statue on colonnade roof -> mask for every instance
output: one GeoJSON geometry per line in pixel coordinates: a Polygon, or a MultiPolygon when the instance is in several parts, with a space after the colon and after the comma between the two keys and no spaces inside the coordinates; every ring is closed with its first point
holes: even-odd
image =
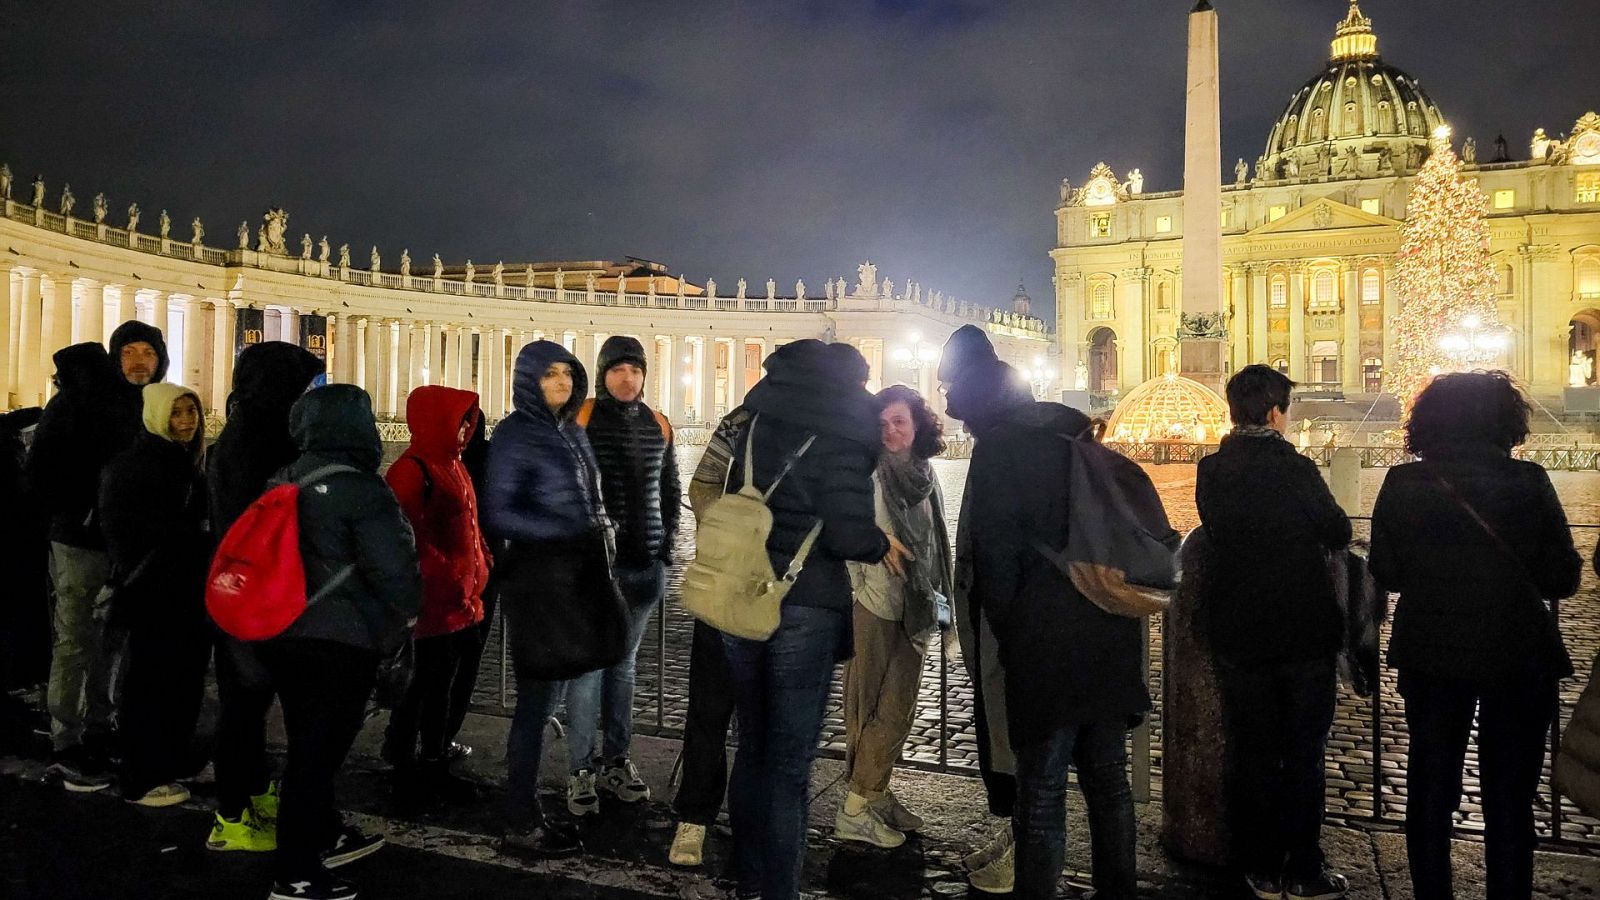
{"type": "Polygon", "coordinates": [[[288,215],[282,208],[272,208],[265,213],[260,233],[259,251],[285,256],[288,252],[286,241],[288,215]]]}

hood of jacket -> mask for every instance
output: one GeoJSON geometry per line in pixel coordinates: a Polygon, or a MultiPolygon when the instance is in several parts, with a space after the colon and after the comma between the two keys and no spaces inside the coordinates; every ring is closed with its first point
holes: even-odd
{"type": "MultiPolygon", "coordinates": [[[[606,374],[611,367],[626,362],[636,365],[648,376],[648,366],[643,345],[637,339],[624,335],[614,335],[604,341],[597,355],[595,375],[595,392],[597,400],[614,400],[605,384],[606,374]]],[[[643,400],[645,394],[641,391],[641,395],[635,402],[643,400]]]]}
{"type": "Polygon", "coordinates": [[[587,397],[589,383],[587,372],[577,358],[558,343],[546,340],[529,343],[518,355],[513,372],[513,400],[516,410],[549,420],[569,420],[587,397]],[[547,368],[555,362],[565,362],[571,367],[573,383],[572,395],[556,417],[545,404],[539,382],[547,368]]]}
{"type": "Polygon", "coordinates": [[[281,415],[286,413],[315,377],[325,371],[325,363],[308,351],[291,343],[280,341],[270,341],[248,346],[238,356],[233,375],[233,388],[227,400],[227,412],[231,417],[236,405],[276,411],[281,415]]]}
{"type": "Polygon", "coordinates": [[[175,441],[170,432],[170,419],[174,405],[182,397],[187,396],[193,399],[199,413],[201,425],[187,447],[198,459],[205,447],[204,407],[197,393],[191,389],[177,384],[158,382],[144,386],[141,394],[143,403],[142,420],[146,431],[150,434],[169,441],[175,441]]]}
{"type": "Polygon", "coordinates": [[[55,366],[58,385],[62,392],[104,394],[117,386],[120,380],[111,358],[103,346],[95,342],[85,342],[68,346],[53,353],[52,360],[55,366]]]}
{"type": "Polygon", "coordinates": [[[937,375],[940,381],[951,383],[963,380],[964,376],[973,369],[984,369],[1000,361],[991,342],[983,330],[969,323],[956,330],[947,340],[941,352],[937,375]]]}
{"type": "Polygon", "coordinates": [[[827,434],[877,447],[880,441],[880,432],[872,396],[862,384],[866,367],[858,352],[846,344],[826,344],[816,339],[804,339],[786,344],[767,357],[763,364],[767,373],[748,393],[744,402],[746,408],[792,422],[814,432],[827,434]]]}
{"type": "Polygon", "coordinates": [[[158,328],[137,320],[130,320],[118,326],[112,333],[108,342],[108,355],[114,363],[119,363],[123,347],[129,344],[139,342],[149,343],[158,354],[158,364],[151,383],[165,381],[170,361],[166,344],[162,333],[158,328]]]}
{"type": "Polygon", "coordinates": [[[358,386],[346,384],[334,384],[308,392],[295,402],[289,414],[289,429],[297,447],[303,453],[315,453],[367,472],[376,473],[382,461],[382,447],[373,412],[369,395],[358,386]]]}
{"type": "Polygon", "coordinates": [[[985,431],[1020,407],[1025,407],[1035,402],[1030,389],[1010,365],[997,359],[975,361],[954,370],[949,379],[941,378],[945,383],[947,415],[962,421],[968,430],[980,438],[985,431]]]}
{"type": "Polygon", "coordinates": [[[463,422],[474,426],[480,413],[479,398],[475,392],[437,385],[426,385],[413,389],[407,399],[406,420],[411,433],[411,449],[425,458],[443,462],[458,458],[463,448],[460,432],[463,422]]]}

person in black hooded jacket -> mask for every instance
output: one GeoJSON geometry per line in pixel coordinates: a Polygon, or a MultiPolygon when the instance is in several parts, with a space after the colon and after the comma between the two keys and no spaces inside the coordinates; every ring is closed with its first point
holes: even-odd
{"type": "Polygon", "coordinates": [[[569,759],[573,772],[569,800],[570,811],[580,815],[599,811],[598,786],[627,804],[649,799],[650,791],[630,759],[636,658],[647,624],[665,595],[667,565],[679,521],[681,491],[670,422],[643,402],[647,363],[642,344],[631,336],[608,337],[598,353],[594,399],[585,402],[578,415],[596,457],[607,514],[616,525],[617,558],[614,571],[628,607],[628,654],[621,663],[574,679],[567,696],[570,723],[569,759]]]}
{"type": "Polygon", "coordinates": [[[94,512],[103,467],[141,431],[138,402],[101,345],[81,342],[55,353],[57,393],[49,402],[37,428],[25,469],[26,486],[50,518],[50,573],[55,596],[53,624],[55,634],[48,695],[54,755],[51,769],[70,791],[97,791],[111,783],[96,747],[112,738],[112,657],[106,634],[107,609],[95,602],[109,574],[109,562],[94,512]]]}
{"type": "Polygon", "coordinates": [[[0,602],[0,754],[32,755],[36,741],[33,730],[37,723],[36,711],[10,692],[36,686],[48,678],[51,642],[48,573],[48,522],[38,509],[38,500],[27,491],[22,471],[27,447],[43,410],[36,406],[0,414],[0,508],[8,511],[0,520],[0,571],[6,571],[10,598],[0,602]]]}
{"type": "Polygon", "coordinates": [[[171,806],[189,799],[189,791],[175,781],[183,772],[198,719],[211,643],[203,602],[204,586],[213,544],[207,522],[208,501],[203,472],[205,444],[201,403],[192,389],[157,382],[143,389],[145,433],[104,469],[98,506],[112,566],[113,597],[110,622],[127,637],[126,670],[118,717],[122,751],[118,782],[125,800],[147,806],[171,806]]]}
{"type": "Polygon", "coordinates": [[[752,455],[754,485],[765,492],[792,458],[793,468],[767,500],[775,519],[766,547],[775,572],[783,573],[815,524],[822,527],[809,558],[783,602],[778,630],[765,642],[723,635],[741,730],[729,794],[739,895],[784,900],[797,896],[804,845],[804,816],[810,772],[834,665],[850,655],[852,592],[845,561],[884,562],[897,572],[906,551],[875,524],[871,478],[881,440],[873,398],[864,388],[869,372],[865,360],[850,346],[807,339],[786,344],[765,359],[766,377],[751,389],[741,410],[750,416],[728,439],[733,452],[725,490],[740,489],[747,455],[752,455]],[[802,444],[813,435],[816,441],[796,459],[802,444]]]}
{"type": "MultiPolygon", "coordinates": [[[[264,491],[272,475],[300,455],[289,428],[290,408],[325,369],[322,359],[291,343],[274,341],[247,346],[236,360],[225,426],[206,456],[212,533],[220,540],[232,524],[264,491]]],[[[214,755],[219,807],[206,845],[212,850],[265,852],[274,849],[278,797],[266,755],[266,717],[276,695],[268,676],[248,645],[217,632],[216,673],[220,707],[214,755]]]]}

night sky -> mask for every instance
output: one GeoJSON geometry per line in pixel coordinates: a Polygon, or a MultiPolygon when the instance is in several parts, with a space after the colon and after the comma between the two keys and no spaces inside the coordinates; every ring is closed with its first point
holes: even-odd
{"type": "MultiPolygon", "coordinates": [[[[35,173],[44,173],[52,208],[63,180],[71,183],[83,211],[97,191],[107,192],[118,226],[129,202],[139,202],[148,231],[164,206],[185,240],[191,217],[203,217],[210,245],[231,246],[241,218],[255,226],[269,204],[287,208],[293,247],[303,231],[349,244],[359,265],[375,243],[391,265],[405,246],[420,267],[436,251],[449,263],[644,256],[698,281],[776,280],[784,294],[802,277],[813,290],[869,257],[898,286],[908,278],[972,301],[1005,303],[1019,278],[1048,303],[1053,210],[1062,176],[1080,185],[1095,162],[1144,170],[1147,192],[1181,188],[1185,0],[734,2],[730,0],[410,3],[14,2],[0,12],[0,159],[11,164],[22,200],[35,173]]],[[[1559,134],[1600,101],[1600,75],[1591,44],[1600,15],[1596,0],[1364,0],[1386,60],[1419,77],[1461,136],[1476,135],[1485,160],[1498,131],[1523,155],[1535,125],[1559,134]]],[[[1221,17],[1224,170],[1240,155],[1253,163],[1284,103],[1323,63],[1346,0],[1214,0],[1221,17]]]]}

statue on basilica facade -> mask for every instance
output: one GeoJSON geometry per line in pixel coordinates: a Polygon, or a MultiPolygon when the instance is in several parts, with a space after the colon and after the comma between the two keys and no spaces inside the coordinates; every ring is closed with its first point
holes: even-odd
{"type": "Polygon", "coordinates": [[[381,272],[381,260],[379,252],[375,245],[371,250],[369,258],[370,264],[370,271],[375,274],[381,272]]]}
{"type": "Polygon", "coordinates": [[[1393,158],[1393,149],[1388,145],[1382,145],[1378,151],[1378,166],[1377,171],[1379,175],[1392,175],[1394,171],[1393,158]]]}
{"type": "Polygon", "coordinates": [[[894,299],[894,294],[893,292],[894,286],[892,281],[886,277],[883,281],[880,296],[886,299],[894,299]]]}
{"type": "Polygon", "coordinates": [[[1074,391],[1088,391],[1089,374],[1088,367],[1081,359],[1076,364],[1074,376],[1074,391]]]}
{"type": "Polygon", "coordinates": [[[1462,147],[1461,158],[1462,162],[1467,165],[1473,165],[1477,163],[1477,147],[1475,138],[1469,137],[1465,139],[1462,147]]]}
{"type": "Polygon", "coordinates": [[[348,243],[342,243],[339,249],[339,267],[342,269],[347,269],[351,267],[351,263],[350,248],[348,243]]]}
{"type": "Polygon", "coordinates": [[[503,288],[504,284],[504,265],[503,260],[497,262],[492,271],[492,276],[494,284],[497,289],[503,288]]]}
{"type": "Polygon", "coordinates": [[[476,272],[476,268],[470,259],[467,259],[464,269],[464,283],[469,285],[473,283],[476,272]]]}
{"type": "Polygon", "coordinates": [[[441,279],[443,272],[443,267],[441,258],[439,254],[435,253],[432,260],[433,266],[432,278],[436,279],[441,279]]]}
{"type": "Polygon", "coordinates": [[[1582,351],[1574,351],[1569,361],[1569,387],[1586,387],[1592,382],[1594,371],[1594,359],[1582,351]]]}
{"type": "Polygon", "coordinates": [[[868,261],[858,266],[858,284],[855,292],[855,296],[868,297],[875,297],[878,289],[877,278],[877,267],[868,261]]]}
{"type": "Polygon", "coordinates": [[[137,233],[139,223],[141,216],[141,212],[137,204],[135,203],[129,206],[127,214],[127,231],[131,234],[137,233]]]}
{"type": "Polygon", "coordinates": [[[618,275],[616,289],[616,294],[619,300],[625,296],[627,291],[627,275],[624,273],[618,275]]]}
{"type": "Polygon", "coordinates": [[[205,232],[201,219],[195,216],[191,223],[192,236],[191,243],[196,246],[201,245],[205,232]]]}
{"type": "Polygon", "coordinates": [[[766,284],[767,293],[766,295],[768,299],[773,299],[776,295],[776,289],[775,282],[772,278],[768,278],[766,284]]]}
{"type": "Polygon", "coordinates": [[[845,298],[846,293],[846,280],[842,275],[836,279],[834,292],[836,300],[845,298]]]}
{"type": "Polygon", "coordinates": [[[75,198],[70,189],[70,184],[64,184],[59,207],[60,214],[64,216],[70,217],[76,202],[75,198]]]}
{"type": "Polygon", "coordinates": [[[1069,178],[1062,178],[1060,185],[1060,199],[1062,203],[1070,202],[1072,190],[1069,178]]]}
{"type": "Polygon", "coordinates": [[[585,276],[585,289],[587,293],[592,295],[594,293],[596,284],[596,279],[593,272],[588,272],[585,276]]]}
{"type": "Polygon", "coordinates": [[[408,248],[402,250],[400,258],[400,273],[402,277],[409,278],[411,274],[411,260],[408,248]]]}
{"type": "Polygon", "coordinates": [[[824,289],[825,299],[831,302],[835,299],[834,290],[834,282],[830,279],[826,279],[824,289]]]}
{"type": "Polygon", "coordinates": [[[1530,159],[1536,162],[1544,160],[1548,153],[1550,142],[1544,128],[1540,127],[1535,130],[1530,143],[1530,159]]]}
{"type": "Polygon", "coordinates": [[[1291,154],[1284,162],[1284,174],[1286,178],[1291,179],[1299,178],[1299,164],[1297,158],[1291,154]]]}
{"type": "Polygon", "coordinates": [[[326,235],[323,235],[318,244],[318,258],[320,262],[325,264],[329,262],[331,251],[330,243],[326,235]]]}
{"type": "Polygon", "coordinates": [[[795,296],[797,300],[804,300],[805,298],[806,287],[803,280],[797,280],[795,287],[795,296]]]}
{"type": "Polygon", "coordinates": [[[1351,177],[1359,176],[1360,158],[1358,149],[1354,146],[1347,147],[1340,166],[1340,174],[1351,177]]]}
{"type": "Polygon", "coordinates": [[[737,299],[742,300],[746,298],[747,283],[743,277],[740,277],[736,283],[736,287],[737,291],[736,295],[737,299]]]}
{"type": "Polygon", "coordinates": [[[1235,168],[1236,184],[1241,185],[1245,184],[1248,179],[1249,171],[1249,166],[1241,157],[1237,161],[1235,168]]]}
{"type": "Polygon", "coordinates": [[[260,251],[285,256],[289,253],[286,244],[288,215],[282,208],[273,208],[265,214],[261,231],[260,251]]]}
{"type": "Polygon", "coordinates": [[[11,196],[13,177],[12,173],[7,164],[0,164],[0,200],[9,200],[11,196]]]}
{"type": "Polygon", "coordinates": [[[716,293],[717,283],[713,277],[708,277],[705,286],[705,293],[708,298],[716,299],[717,294],[716,293]]]}
{"type": "Polygon", "coordinates": [[[171,226],[171,220],[166,210],[162,209],[158,220],[160,237],[164,240],[169,238],[171,226]]]}
{"type": "Polygon", "coordinates": [[[32,205],[37,208],[41,208],[45,200],[45,185],[40,174],[33,183],[32,205]]]}
{"type": "Polygon", "coordinates": [[[525,267],[523,275],[525,291],[530,292],[525,296],[531,296],[531,292],[535,286],[535,272],[530,262],[525,267]]]}
{"type": "Polygon", "coordinates": [[[240,225],[237,231],[238,250],[248,250],[249,246],[249,227],[247,221],[241,221],[240,225]]]}
{"type": "Polygon", "coordinates": [[[108,213],[108,202],[105,194],[102,192],[94,196],[92,203],[92,211],[94,218],[95,224],[103,224],[108,213]]]}
{"type": "Polygon", "coordinates": [[[303,233],[301,241],[301,259],[305,261],[311,260],[312,254],[313,242],[308,233],[303,233]]]}
{"type": "Polygon", "coordinates": [[[1128,175],[1127,186],[1127,192],[1131,195],[1137,195],[1142,193],[1144,178],[1139,168],[1134,168],[1128,175]]]}
{"type": "Polygon", "coordinates": [[[554,275],[554,288],[556,291],[559,299],[561,293],[564,289],[566,277],[566,273],[559,266],[554,275]]]}

